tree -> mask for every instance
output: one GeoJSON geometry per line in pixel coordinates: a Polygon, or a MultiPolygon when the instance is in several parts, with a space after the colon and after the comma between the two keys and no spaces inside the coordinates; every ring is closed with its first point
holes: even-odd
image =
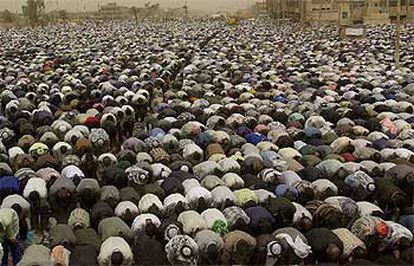
{"type": "Polygon", "coordinates": [[[30,23],[33,27],[34,26],[39,24],[40,18],[45,8],[45,5],[44,0],[27,0],[26,5],[22,6],[23,15],[29,18],[30,23]]]}
{"type": "Polygon", "coordinates": [[[2,13],[3,20],[4,22],[9,23],[13,23],[16,19],[16,18],[15,14],[14,14],[8,10],[4,10],[3,15],[2,13]]]}

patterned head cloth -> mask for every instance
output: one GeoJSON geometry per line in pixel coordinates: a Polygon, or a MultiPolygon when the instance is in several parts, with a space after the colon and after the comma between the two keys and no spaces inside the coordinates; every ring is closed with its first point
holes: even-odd
{"type": "Polygon", "coordinates": [[[388,236],[389,232],[390,232],[389,227],[381,218],[373,216],[365,216],[356,220],[353,224],[351,228],[351,232],[366,243],[369,238],[373,236],[377,236],[377,237],[382,239],[388,236]]]}
{"type": "Polygon", "coordinates": [[[174,265],[196,265],[199,256],[199,252],[197,243],[190,237],[186,235],[177,235],[170,240],[165,247],[166,255],[167,253],[167,258],[170,263],[174,265]]]}
{"type": "Polygon", "coordinates": [[[391,221],[385,221],[386,225],[381,223],[378,227],[377,231],[382,231],[384,236],[387,230],[387,228],[389,232],[385,238],[383,238],[380,244],[379,250],[382,251],[388,248],[395,248],[394,245],[398,243],[401,239],[405,238],[406,239],[411,243],[413,239],[413,234],[405,227],[398,223],[391,221]]]}
{"type": "Polygon", "coordinates": [[[226,223],[224,221],[220,220],[216,220],[213,225],[212,230],[213,231],[223,237],[224,236],[228,233],[229,233],[229,230],[226,223]]]}
{"type": "Polygon", "coordinates": [[[125,172],[127,175],[129,180],[134,183],[137,184],[141,185],[148,184],[151,180],[151,173],[148,171],[139,167],[135,166],[130,166],[132,167],[127,168],[125,172]]]}
{"type": "Polygon", "coordinates": [[[343,256],[345,257],[349,257],[354,249],[361,247],[362,249],[366,249],[365,243],[355,235],[346,228],[339,228],[331,231],[338,236],[343,243],[344,248],[343,251],[343,256]]]}

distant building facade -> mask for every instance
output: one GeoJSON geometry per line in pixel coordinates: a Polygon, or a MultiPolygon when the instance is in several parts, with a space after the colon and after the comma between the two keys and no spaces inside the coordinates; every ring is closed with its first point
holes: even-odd
{"type": "Polygon", "coordinates": [[[134,16],[133,15],[131,8],[123,6],[120,6],[115,3],[108,3],[108,4],[100,6],[99,11],[99,16],[104,18],[121,19],[122,19],[134,16]]]}
{"type": "Polygon", "coordinates": [[[257,1],[255,4],[255,9],[256,13],[261,14],[263,14],[267,12],[267,8],[266,3],[265,1],[257,1]]]}
{"type": "Polygon", "coordinates": [[[339,14],[339,5],[337,1],[333,0],[313,0],[309,1],[301,1],[305,3],[305,20],[313,22],[327,22],[332,23],[338,20],[339,14]]]}
{"type": "Polygon", "coordinates": [[[285,1],[287,0],[266,0],[266,4],[268,12],[273,16],[276,18],[283,19],[305,19],[306,9],[306,3],[305,1],[297,0],[285,1]]]}
{"type": "MultiPolygon", "coordinates": [[[[301,20],[310,22],[335,23],[345,20],[356,23],[364,23],[371,24],[388,23],[396,17],[398,10],[397,8],[398,0],[266,0],[266,5],[268,13],[274,17],[280,19],[288,19],[301,20]]],[[[414,21],[414,0],[401,0],[401,17],[407,21],[414,21]]]]}

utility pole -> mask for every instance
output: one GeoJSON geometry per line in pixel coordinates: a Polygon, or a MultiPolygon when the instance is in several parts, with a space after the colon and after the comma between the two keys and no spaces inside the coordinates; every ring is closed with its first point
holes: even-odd
{"type": "Polygon", "coordinates": [[[86,20],[87,18],[87,13],[86,15],[87,12],[85,0],[83,0],[83,19],[86,20]]]}
{"type": "Polygon", "coordinates": [[[397,9],[396,28],[396,32],[395,39],[396,37],[395,44],[395,63],[397,68],[401,67],[400,66],[400,44],[401,26],[401,0],[397,0],[397,9]]]}
{"type": "Polygon", "coordinates": [[[188,19],[188,1],[186,0],[185,3],[184,8],[183,6],[184,9],[186,22],[188,19]]]}
{"type": "Polygon", "coordinates": [[[307,1],[302,1],[301,5],[300,14],[300,19],[301,23],[304,23],[305,19],[306,2],[307,1]]]}
{"type": "Polygon", "coordinates": [[[57,15],[57,20],[59,24],[60,21],[60,11],[59,4],[59,0],[56,0],[57,15]]]}
{"type": "Polygon", "coordinates": [[[136,27],[138,24],[138,12],[136,7],[134,7],[136,6],[132,7],[132,10],[134,14],[135,21],[136,27]]]}
{"type": "Polygon", "coordinates": [[[342,16],[343,8],[343,4],[342,0],[340,0],[338,4],[338,33],[341,39],[343,38],[342,31],[342,16]]]}
{"type": "Polygon", "coordinates": [[[276,12],[277,18],[276,16],[277,22],[277,26],[280,26],[281,12],[281,10],[282,0],[277,0],[276,7],[275,5],[276,12]]]}
{"type": "Polygon", "coordinates": [[[77,0],[76,3],[77,18],[78,22],[80,21],[80,15],[79,4],[79,0],[77,0]]]}

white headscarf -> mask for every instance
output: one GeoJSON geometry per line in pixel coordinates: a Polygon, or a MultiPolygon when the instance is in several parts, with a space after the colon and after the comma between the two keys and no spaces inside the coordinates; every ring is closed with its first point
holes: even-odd
{"type": "Polygon", "coordinates": [[[281,233],[276,236],[277,239],[285,239],[286,241],[293,250],[294,252],[299,258],[304,259],[312,253],[311,247],[305,243],[303,241],[300,237],[297,237],[293,240],[291,236],[287,234],[281,233]]]}

